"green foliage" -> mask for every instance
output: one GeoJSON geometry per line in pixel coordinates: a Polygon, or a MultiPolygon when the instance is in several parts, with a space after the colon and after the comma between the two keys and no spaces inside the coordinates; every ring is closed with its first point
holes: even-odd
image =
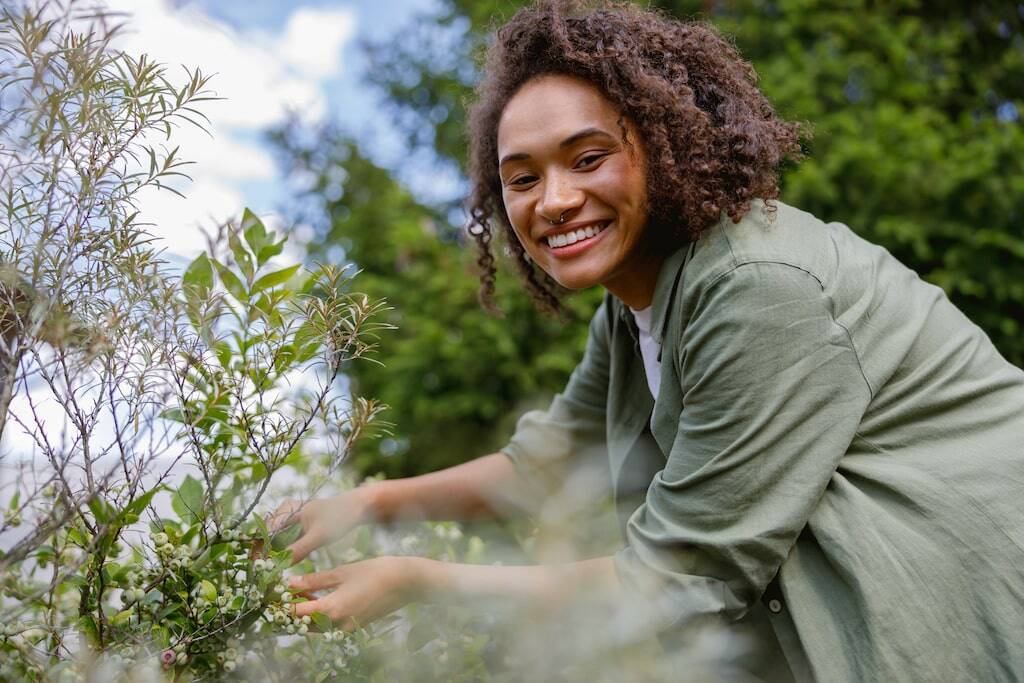
{"type": "MultiPolygon", "coordinates": [[[[245,654],[255,648],[271,649],[279,633],[306,635],[312,620],[292,618],[289,605],[296,600],[281,583],[291,557],[254,512],[272,478],[287,464],[296,464],[313,434],[329,456],[316,482],[307,481],[307,495],[332,476],[360,436],[366,434],[382,406],[374,400],[339,397],[334,382],[342,367],[373,351],[376,332],[388,326],[372,320],[384,306],[350,290],[349,280],[328,265],[307,274],[297,264],[279,268],[270,263],[285,244],[247,210],[240,227],[226,226],[214,247],[227,242],[236,261],[221,262],[212,252],[196,257],[181,277],[181,299],[162,313],[165,323],[182,325],[168,354],[175,406],[163,411],[163,418],[178,423],[176,433],[186,462],[195,468],[172,488],[160,483],[147,487],[124,461],[124,478],[107,475],[103,485],[87,482],[85,492],[30,491],[26,502],[20,490],[10,497],[4,528],[20,525],[23,512],[36,521],[52,518],[70,520],[52,529],[40,523],[34,532],[41,542],[28,551],[24,566],[11,554],[0,557],[2,604],[16,620],[0,634],[1,677],[61,679],[96,666],[66,657],[64,642],[76,632],[84,636],[85,651],[114,670],[156,664],[177,679],[254,671],[245,654]],[[145,513],[150,515],[149,543],[131,542],[145,513]],[[156,516],[158,494],[168,492],[171,514],[156,516]],[[238,647],[247,638],[246,652],[238,647]]],[[[152,388],[133,400],[153,402],[152,388]]],[[[349,636],[332,630],[334,640],[347,642],[349,636]]],[[[85,467],[96,467],[85,454],[85,467]]],[[[371,637],[363,632],[353,642],[371,637]]]]}
{"type": "MultiPolygon", "coordinates": [[[[806,0],[662,0],[653,3],[676,17],[707,19],[731,36],[759,72],[762,86],[783,117],[809,122],[808,160],[784,171],[782,199],[826,219],[842,221],[868,239],[882,245],[926,279],[943,287],[960,308],[987,332],[1007,359],[1024,366],[1024,242],[1019,227],[1024,217],[1024,46],[1021,15],[1014,2],[928,3],[912,0],[885,3],[851,0],[837,4],[806,0]]],[[[462,135],[473,69],[490,29],[526,3],[522,0],[446,0],[434,21],[420,21],[393,42],[375,46],[372,77],[393,101],[395,118],[414,143],[432,148],[442,158],[464,169],[466,153],[462,135]]]]}

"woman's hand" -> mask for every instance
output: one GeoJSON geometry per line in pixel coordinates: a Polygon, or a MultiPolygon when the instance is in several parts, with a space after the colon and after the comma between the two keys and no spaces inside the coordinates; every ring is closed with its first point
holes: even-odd
{"type": "Polygon", "coordinates": [[[367,521],[372,511],[364,488],[351,490],[330,498],[316,499],[304,502],[292,499],[284,501],[266,523],[272,532],[278,532],[291,525],[297,523],[301,525],[302,535],[287,548],[292,551],[292,563],[300,561],[315,549],[339,539],[354,528],[367,521]]]}
{"type": "Polygon", "coordinates": [[[420,591],[420,563],[423,558],[402,556],[385,556],[339,566],[331,570],[292,577],[289,581],[291,589],[308,596],[316,592],[332,591],[321,597],[295,604],[295,614],[299,617],[318,612],[325,614],[336,624],[348,631],[367,624],[398,609],[417,598],[420,591]]]}

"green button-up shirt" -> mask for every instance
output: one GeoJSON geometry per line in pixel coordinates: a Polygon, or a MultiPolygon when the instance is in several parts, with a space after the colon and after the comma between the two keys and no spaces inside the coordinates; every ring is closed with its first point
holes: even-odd
{"type": "Polygon", "coordinates": [[[625,543],[614,559],[622,583],[656,602],[664,631],[709,614],[738,622],[765,613],[795,676],[804,680],[1024,680],[1024,373],[1003,359],[983,332],[954,307],[940,289],[924,282],[884,250],[848,230],[777,202],[775,212],[758,203],[738,225],[725,220],[663,262],[653,299],[652,336],[660,344],[661,384],[656,401],[648,390],[631,313],[609,294],[593,317],[584,357],[548,410],[524,414],[505,452],[537,488],[553,491],[572,463],[596,455],[608,462],[625,543]]]}

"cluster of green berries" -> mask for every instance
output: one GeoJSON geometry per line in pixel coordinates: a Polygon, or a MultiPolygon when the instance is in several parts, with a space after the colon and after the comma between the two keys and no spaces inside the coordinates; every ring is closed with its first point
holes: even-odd
{"type": "Polygon", "coordinates": [[[227,647],[222,651],[216,654],[216,660],[226,673],[232,673],[242,662],[243,656],[239,651],[237,645],[237,641],[233,640],[227,643],[227,647]]]}
{"type": "Polygon", "coordinates": [[[454,542],[459,540],[463,537],[463,533],[458,526],[452,526],[438,525],[434,527],[434,533],[439,539],[454,542]]]}
{"type": "Polygon", "coordinates": [[[176,569],[186,569],[191,563],[191,551],[189,547],[184,545],[176,546],[171,542],[167,533],[163,532],[150,532],[150,539],[155,546],[157,555],[162,562],[171,568],[176,569]]]}
{"type": "Polygon", "coordinates": [[[298,617],[293,615],[289,604],[293,596],[287,592],[281,595],[282,603],[268,606],[263,615],[265,621],[288,634],[307,635],[312,619],[308,616],[298,617]]]}
{"type": "Polygon", "coordinates": [[[351,660],[359,654],[359,648],[352,640],[350,636],[341,630],[334,630],[323,633],[323,638],[324,642],[339,643],[331,647],[331,655],[326,663],[328,665],[334,667],[329,673],[329,678],[334,678],[338,676],[340,671],[344,671],[351,660]]]}

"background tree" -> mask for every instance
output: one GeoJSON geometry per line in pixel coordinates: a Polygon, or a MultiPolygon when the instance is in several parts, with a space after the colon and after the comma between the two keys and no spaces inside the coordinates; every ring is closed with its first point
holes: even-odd
{"type": "MultiPolygon", "coordinates": [[[[826,219],[842,221],[868,239],[881,244],[926,279],[943,287],[959,307],[988,333],[1008,360],[1024,366],[1024,235],[1020,229],[1024,207],[1024,133],[1020,116],[1024,103],[1024,12],[1017,3],[991,0],[976,3],[846,0],[838,4],[809,0],[662,0],[654,4],[675,17],[707,20],[731,36],[761,75],[761,85],[784,117],[809,122],[808,160],[784,171],[782,199],[826,219]]],[[[411,445],[406,456],[404,440],[388,461],[364,452],[359,466],[407,475],[469,458],[501,443],[526,397],[560,389],[579,355],[586,321],[599,296],[590,292],[575,300],[573,317],[563,325],[536,316],[508,272],[499,282],[508,319],[492,321],[477,310],[471,257],[457,241],[458,225],[447,219],[458,200],[426,207],[384,169],[372,165],[335,131],[326,152],[311,157],[296,144],[284,144],[289,162],[315,171],[321,190],[337,180],[330,170],[336,164],[345,170],[339,199],[325,199],[321,209],[324,228],[310,250],[323,257],[330,245],[349,240],[347,255],[376,279],[374,295],[389,297],[403,326],[389,369],[363,368],[352,379],[393,406],[390,418],[411,445]]],[[[370,77],[393,105],[390,113],[412,146],[433,152],[439,163],[463,171],[466,157],[465,107],[490,30],[526,3],[521,0],[444,0],[437,15],[414,21],[391,42],[369,45],[370,77]]]]}

